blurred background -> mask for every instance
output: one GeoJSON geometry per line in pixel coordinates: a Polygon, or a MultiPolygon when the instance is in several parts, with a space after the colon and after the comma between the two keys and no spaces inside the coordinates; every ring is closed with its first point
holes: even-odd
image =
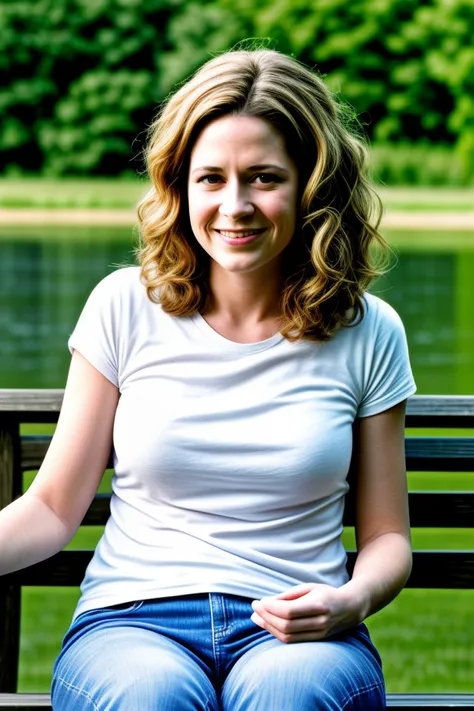
{"type": "MultiPolygon", "coordinates": [[[[474,394],[474,45],[474,0],[240,0],[142,0],[25,0],[0,4],[0,388],[63,388],[69,360],[66,343],[89,290],[118,263],[133,263],[136,239],[134,206],[148,187],[142,155],[148,127],[165,96],[207,59],[247,38],[263,38],[267,46],[292,55],[317,70],[350,109],[370,143],[372,174],[386,208],[381,230],[394,249],[393,268],[372,289],[396,308],[405,324],[419,394],[474,394]]],[[[370,629],[383,655],[389,691],[474,691],[473,591],[406,591],[390,606],[370,620],[370,629]]],[[[52,664],[78,595],[78,590],[25,589],[23,596],[20,690],[39,691],[48,689],[52,664]]],[[[424,472],[409,474],[410,489],[474,489],[474,473],[449,474],[424,472]]],[[[474,548],[473,531],[458,530],[413,532],[416,548],[474,548]]],[[[80,532],[72,545],[93,545],[101,531],[80,532]]],[[[44,426],[25,428],[27,432],[45,432],[44,426]]],[[[353,546],[353,532],[346,531],[347,545],[353,546]]],[[[25,476],[26,488],[34,472],[25,476]]]]}

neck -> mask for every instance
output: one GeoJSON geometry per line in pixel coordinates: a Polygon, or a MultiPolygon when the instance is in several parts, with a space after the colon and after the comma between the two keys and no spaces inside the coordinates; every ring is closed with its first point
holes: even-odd
{"type": "Polygon", "coordinates": [[[212,262],[210,272],[210,284],[211,296],[209,307],[203,315],[218,318],[229,325],[242,330],[277,320],[280,315],[280,302],[281,286],[279,277],[275,272],[264,274],[260,271],[256,273],[237,274],[229,272],[212,262]]]}

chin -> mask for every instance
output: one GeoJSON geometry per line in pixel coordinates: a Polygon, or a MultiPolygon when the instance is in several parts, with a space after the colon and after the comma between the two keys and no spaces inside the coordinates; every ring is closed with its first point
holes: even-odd
{"type": "Polygon", "coordinates": [[[242,274],[250,273],[261,267],[262,265],[258,263],[254,263],[244,262],[242,260],[236,261],[220,261],[214,260],[220,269],[224,271],[229,273],[242,274]]]}

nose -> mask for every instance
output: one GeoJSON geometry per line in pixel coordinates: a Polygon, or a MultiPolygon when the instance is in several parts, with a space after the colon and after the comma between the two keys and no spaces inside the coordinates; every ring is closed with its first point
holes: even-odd
{"type": "Polygon", "coordinates": [[[238,182],[229,181],[221,193],[222,199],[219,209],[219,213],[224,216],[236,221],[243,217],[251,215],[256,211],[248,193],[247,187],[238,182]]]}

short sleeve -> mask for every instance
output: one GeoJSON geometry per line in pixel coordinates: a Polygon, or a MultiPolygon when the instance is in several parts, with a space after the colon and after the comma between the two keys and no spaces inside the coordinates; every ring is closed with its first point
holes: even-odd
{"type": "Polygon", "coordinates": [[[399,316],[391,306],[376,297],[371,297],[369,304],[369,326],[374,337],[372,351],[366,354],[365,363],[364,389],[357,413],[359,417],[371,416],[390,408],[414,394],[416,388],[410,364],[407,341],[404,326],[399,316]]]}
{"type": "Polygon", "coordinates": [[[117,287],[117,271],[102,280],[93,290],[88,298],[72,334],[68,341],[69,351],[77,350],[100,372],[118,388],[118,328],[120,320],[120,296],[117,287]]]}

